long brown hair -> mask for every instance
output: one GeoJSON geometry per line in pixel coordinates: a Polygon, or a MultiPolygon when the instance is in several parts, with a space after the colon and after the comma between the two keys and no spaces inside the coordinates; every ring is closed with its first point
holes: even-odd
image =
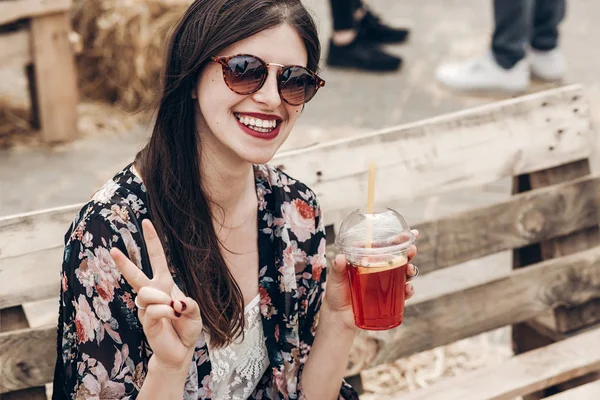
{"type": "Polygon", "coordinates": [[[200,71],[210,58],[232,44],[264,30],[286,23],[295,28],[305,43],[308,55],[307,67],[315,72],[318,68],[320,46],[314,21],[299,0],[196,0],[180,20],[169,38],[161,94],[157,101],[153,132],[148,144],[137,154],[136,163],[143,177],[148,194],[150,211],[170,262],[184,281],[186,293],[198,302],[205,327],[208,331],[213,345],[224,346],[242,333],[244,324],[244,303],[241,291],[227,267],[220,250],[220,243],[214,227],[209,198],[201,180],[199,157],[202,139],[196,128],[194,101],[190,95],[200,71]]]}

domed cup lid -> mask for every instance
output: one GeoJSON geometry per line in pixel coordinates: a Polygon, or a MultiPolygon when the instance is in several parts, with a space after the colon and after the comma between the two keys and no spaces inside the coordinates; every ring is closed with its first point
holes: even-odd
{"type": "Polygon", "coordinates": [[[356,210],[346,217],[341,224],[336,240],[336,245],[345,256],[353,259],[359,256],[374,256],[386,254],[391,255],[406,253],[416,239],[404,217],[394,210],[389,208],[375,210],[371,215],[360,210],[356,210]],[[370,230],[370,242],[368,237],[370,230]]]}

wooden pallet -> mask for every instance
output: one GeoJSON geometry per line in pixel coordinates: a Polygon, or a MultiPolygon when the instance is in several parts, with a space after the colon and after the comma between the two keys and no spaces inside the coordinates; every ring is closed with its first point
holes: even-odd
{"type": "Polygon", "coordinates": [[[76,107],[79,100],[76,71],[69,13],[72,0],[0,0],[0,28],[4,28],[0,32],[0,66],[11,65],[25,68],[28,80],[31,105],[32,127],[40,130],[41,138],[48,143],[60,142],[72,140],[78,136],[76,107]]]}
{"type": "MultiPolygon", "coordinates": [[[[377,160],[377,203],[394,208],[407,199],[488,184],[504,178],[516,177],[514,195],[505,201],[418,224],[421,232],[417,262],[423,275],[499,252],[515,249],[515,268],[509,275],[464,289],[448,291],[407,303],[403,326],[386,332],[360,332],[360,340],[372,344],[373,354],[347,368],[348,378],[365,369],[512,324],[540,335],[533,344],[525,342],[532,336],[514,337],[517,351],[538,347],[535,351],[519,354],[499,366],[483,369],[402,398],[483,399],[532,395],[551,386],[556,390],[592,380],[600,369],[600,347],[592,345],[600,339],[598,328],[600,295],[600,248],[596,240],[600,202],[600,177],[589,174],[588,161],[595,140],[586,103],[579,86],[570,86],[513,99],[445,116],[278,155],[273,163],[311,187],[318,194],[328,228],[330,242],[344,216],[365,204],[368,161],[377,160]],[[531,255],[536,246],[539,250],[537,259],[531,255]]],[[[0,310],[12,312],[27,303],[56,297],[59,290],[59,275],[64,233],[81,204],[0,219],[0,310]]],[[[53,324],[0,333],[1,367],[6,377],[0,384],[0,394],[51,382],[55,358],[56,329],[53,324]]],[[[584,391],[597,389],[597,384],[572,390],[584,391]]],[[[337,251],[329,245],[328,254],[337,251]]]]}

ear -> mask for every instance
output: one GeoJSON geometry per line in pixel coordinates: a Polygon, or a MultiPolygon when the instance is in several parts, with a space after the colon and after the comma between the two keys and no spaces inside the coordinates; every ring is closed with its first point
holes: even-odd
{"type": "Polygon", "coordinates": [[[193,99],[197,99],[197,96],[196,89],[195,85],[192,85],[191,92],[191,98],[193,99]]]}

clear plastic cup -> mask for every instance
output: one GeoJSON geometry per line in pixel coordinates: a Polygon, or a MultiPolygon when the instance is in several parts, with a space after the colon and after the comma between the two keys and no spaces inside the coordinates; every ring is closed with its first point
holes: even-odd
{"type": "Polygon", "coordinates": [[[386,330],[402,325],[404,311],[406,276],[408,261],[408,252],[415,239],[405,219],[396,211],[388,208],[377,210],[369,214],[356,210],[343,220],[335,243],[347,260],[355,325],[364,330],[386,330]]]}

